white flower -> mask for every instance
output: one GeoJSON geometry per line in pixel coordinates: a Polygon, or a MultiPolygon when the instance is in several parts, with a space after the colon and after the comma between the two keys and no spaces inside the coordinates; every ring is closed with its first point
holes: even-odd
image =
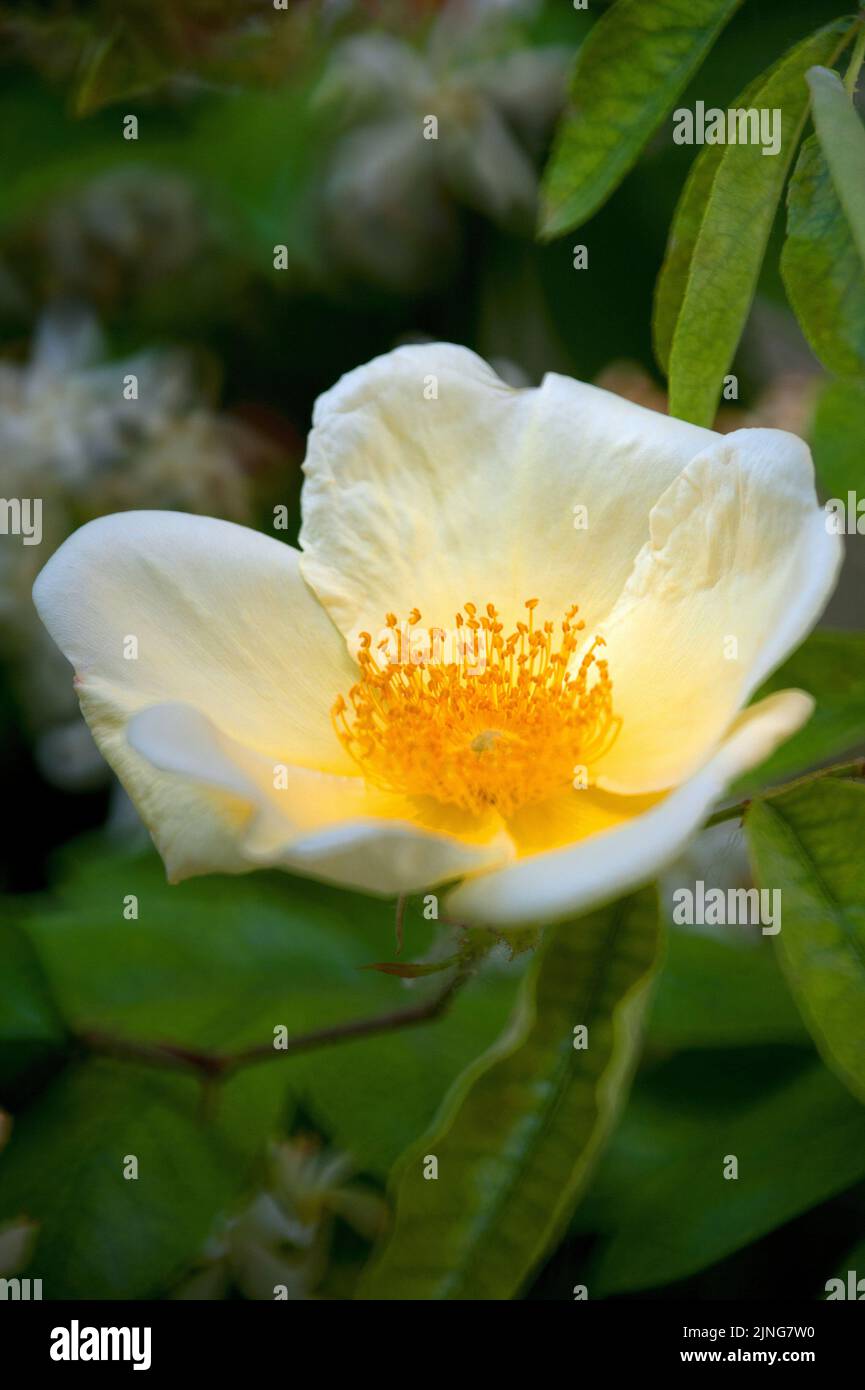
{"type": "MultiPolygon", "coordinates": [[[[72,306],[47,313],[38,326],[30,360],[23,364],[0,361],[0,455],[2,459],[2,497],[34,500],[39,505],[39,544],[25,544],[17,537],[0,538],[0,648],[12,663],[14,685],[30,725],[38,730],[69,719],[75,713],[54,648],[35,620],[30,595],[33,582],[45,559],[83,519],[147,503],[193,510],[208,510],[243,521],[250,515],[249,485],[237,462],[249,439],[248,431],[206,408],[189,356],[179,351],[148,351],[120,361],[105,362],[103,339],[94,318],[86,311],[72,306]]],[[[79,744],[84,759],[62,760],[55,779],[65,786],[87,781],[94,775],[95,763],[79,744]]],[[[46,775],[52,777],[52,753],[42,759],[46,775]]]]}
{"type": "Polygon", "coordinates": [[[72,537],[41,573],[34,594],[44,622],[75,668],[79,699],[95,738],[141,811],[173,878],[273,865],[381,894],[412,893],[461,878],[446,905],[451,916],[500,924],[545,920],[587,909],[651,878],[678,853],[728,784],[807,720],[814,701],[799,691],[780,692],[746,709],[751,694],[815,623],[834,584],[842,551],[817,505],[809,450],[796,436],[758,428],[720,436],[562,377],[548,375],[538,389],[512,390],[466,348],[436,344],[402,348],[350,373],[317,402],[305,467],[301,551],[233,524],[167,513],[132,513],[95,521],[72,537]],[[484,644],[480,656],[457,636],[476,626],[484,644]],[[123,655],[128,635],[137,638],[137,660],[123,655]]]}
{"type": "Polygon", "coordinates": [[[225,1297],[233,1287],[252,1300],[272,1300],[279,1289],[291,1302],[312,1297],[327,1274],[335,1218],[340,1218],[371,1244],[383,1231],[387,1222],[387,1206],[378,1192],[354,1182],[351,1157],[335,1150],[323,1149],[315,1136],[298,1136],[271,1146],[272,1181],[235,1216],[222,1220],[204,1250],[205,1267],[194,1274],[174,1295],[182,1299],[212,1299],[225,1297]]]}
{"type": "Polygon", "coordinates": [[[536,207],[537,177],[532,155],[553,120],[563,98],[568,53],[556,48],[515,48],[509,22],[534,7],[527,4],[451,1],[432,25],[423,51],[388,33],[363,33],[337,46],[323,82],[322,97],[356,124],[340,141],[325,184],[328,229],[334,245],[346,261],[377,280],[400,288],[434,274],[442,249],[448,249],[456,230],[450,199],[454,198],[509,226],[532,227],[536,207]]]}
{"type": "Polygon", "coordinates": [[[103,351],[102,338],[93,319],[84,312],[75,310],[49,313],[38,326],[32,358],[24,367],[0,361],[0,448],[7,466],[12,466],[23,486],[79,485],[115,464],[139,441],[159,433],[171,417],[189,404],[191,389],[188,370],[182,358],[144,354],[120,363],[104,364],[99,361],[103,351]],[[138,381],[138,400],[124,398],[124,379],[133,374],[138,381]]]}

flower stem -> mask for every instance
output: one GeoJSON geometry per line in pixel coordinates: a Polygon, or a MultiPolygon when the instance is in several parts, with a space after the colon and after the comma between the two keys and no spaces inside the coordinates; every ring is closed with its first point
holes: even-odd
{"type": "Polygon", "coordinates": [[[174,1069],[191,1071],[206,1083],[221,1080],[247,1066],[323,1047],[426,1023],[444,1014],[458,991],[468,978],[468,969],[457,969],[441,990],[416,1005],[349,1021],[294,1036],[278,1047],[272,1042],[256,1044],[233,1053],[216,1053],[174,1044],[131,1040],[98,1030],[88,1030],[77,1035],[77,1041],[88,1053],[174,1069]]]}
{"type": "Polygon", "coordinates": [[[865,758],[860,757],[852,761],[831,765],[793,780],[761,793],[756,797],[748,798],[715,812],[704,824],[705,829],[734,819],[742,819],[753,800],[769,800],[820,779],[845,776],[865,777],[865,758]]]}

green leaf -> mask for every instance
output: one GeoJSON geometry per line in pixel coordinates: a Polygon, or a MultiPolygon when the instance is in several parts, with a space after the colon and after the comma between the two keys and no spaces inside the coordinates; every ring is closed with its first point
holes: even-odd
{"type": "Polygon", "coordinates": [[[848,781],[817,782],[778,797],[754,803],[746,814],[745,825],[758,883],[765,889],[781,889],[782,927],[774,942],[792,992],[826,1062],[860,1100],[865,1101],[865,874],[862,863],[862,846],[865,841],[865,785],[848,781]]]}
{"type": "Polygon", "coordinates": [[[768,941],[730,940],[674,928],[669,932],[667,954],[653,996],[646,1029],[647,1048],[668,1051],[684,1049],[804,1042],[809,1038],[768,941]]]}
{"type": "Polygon", "coordinates": [[[0,1103],[11,1104],[20,1087],[35,1083],[38,1077],[45,1075],[64,1055],[68,1046],[67,1032],[53,999],[38,956],[27,936],[10,923],[0,920],[0,1103]]]}
{"type": "MultiPolygon", "coordinates": [[[[664,259],[655,289],[653,312],[653,343],[658,362],[665,372],[669,372],[669,359],[676,324],[684,298],[690,266],[705,210],[725,147],[721,145],[705,145],[693,162],[673,217],[664,259]]],[[[735,103],[737,107],[750,108],[753,104],[752,97],[764,80],[760,77],[742,92],[735,103]]]]}
{"type": "Polygon", "coordinates": [[[761,144],[726,144],[723,148],[693,248],[687,280],[669,355],[670,414],[704,426],[712,426],[724,377],[732,361],[750,306],[783,186],[808,113],[807,70],[820,61],[834,61],[848,40],[851,20],[843,20],[825,27],[796,46],[750,88],[750,106],[781,111],[781,150],[775,155],[764,154],[761,144]]]}
{"type": "Polygon", "coordinates": [[[37,1102],[18,1115],[2,1163],[1,1220],[25,1213],[40,1227],[29,1269],[43,1281],[45,1299],[156,1297],[181,1275],[206,1240],[216,1215],[235,1200],[249,1178],[248,1167],[227,1142],[222,1127],[203,1123],[195,1088],[191,1081],[125,1064],[96,1062],[72,1069],[54,1081],[37,1102]],[[124,1178],[124,1166],[130,1156],[138,1160],[138,1179],[124,1178]]]}
{"type": "Polygon", "coordinates": [[[579,1229],[606,1233],[582,1278],[592,1298],[657,1287],[689,1277],[865,1178],[865,1111],[823,1066],[796,1048],[683,1053],[642,1076],[578,1220],[579,1229]],[[724,1179],[723,1170],[727,1155],[738,1159],[738,1178],[724,1179]]]}
{"type": "Polygon", "coordinates": [[[807,74],[812,96],[814,124],[838,197],[847,217],[851,234],[862,262],[865,267],[865,131],[851,99],[837,73],[819,66],[807,74]]]}
{"type": "Polygon", "coordinates": [[[114,102],[140,96],[154,88],[171,76],[170,63],[159,56],[155,48],[143,40],[142,35],[121,17],[116,20],[109,32],[94,38],[85,55],[80,79],[73,98],[73,114],[77,117],[89,116],[101,108],[114,102]]]}
{"type": "Polygon", "coordinates": [[[781,268],[789,299],[812,349],[828,369],[843,376],[865,372],[865,273],[816,136],[811,136],[803,145],[788,191],[787,233],[781,256],[781,268]]]}
{"type": "MultiPolygon", "coordinates": [[[[223,1051],[273,1040],[275,1025],[298,1033],[414,1002],[436,982],[409,984],[363,969],[393,945],[394,904],[273,872],[225,881],[216,876],[169,885],[155,854],[117,854],[99,840],[76,843],[54,896],[31,903],[26,928],[38,948],[54,994],[73,1028],[94,1028],[132,1038],[223,1051]],[[123,918],[123,902],[129,893],[138,896],[138,920],[123,918]]],[[[336,1146],[350,1150],[361,1168],[384,1179],[396,1157],[430,1122],[455,1076],[495,1039],[509,1013],[523,962],[481,970],[461,993],[447,1016],[401,1034],[372,1037],[238,1072],[226,1086],[225,1103],[237,1113],[237,1132],[262,1143],[277,1120],[287,1091],[302,1101],[336,1146]]],[[[427,951],[438,928],[413,907],[406,917],[406,945],[413,955],[427,951]]]]}
{"type": "Polygon", "coordinates": [[[849,491],[853,491],[860,500],[865,494],[865,383],[853,381],[836,381],[828,384],[820,394],[811,430],[811,446],[819,482],[828,498],[841,500],[847,505],[849,491]]]}
{"type": "Polygon", "coordinates": [[[777,670],[755,695],[755,701],[772,692],[789,688],[800,688],[809,692],[816,698],[816,709],[810,720],[758,767],[750,771],[733,786],[732,791],[736,797],[748,795],[769,785],[787,780],[810,768],[839,759],[865,742],[865,634],[818,630],[777,670]]]}
{"type": "Polygon", "coordinates": [[[359,1296],[370,1299],[506,1299],[514,1296],[563,1227],[616,1112],[633,1062],[637,1021],[658,950],[659,924],[654,891],[645,891],[572,923],[548,929],[524,988],[514,1020],[502,1039],[459,1080],[432,1130],[405,1155],[396,1184],[396,1215],[393,1235],[363,1281],[359,1296]],[[437,1156],[438,1180],[424,1179],[425,1155],[437,1156]],[[588,1048],[577,1049],[574,1034],[578,1024],[588,1028],[588,1048]]]}
{"type": "Polygon", "coordinates": [[[623,178],[742,0],[620,0],[596,22],[578,53],[571,84],[570,105],[562,119],[543,181],[540,235],[549,239],[581,224],[598,209],[623,178]]]}
{"type": "MultiPolygon", "coordinates": [[[[0,1221],[26,1214],[41,1225],[32,1271],[45,1280],[46,1297],[148,1297],[165,1290],[198,1254],[213,1221],[255,1182],[265,1143],[300,1105],[305,1120],[367,1173],[385,1177],[395,1157],[430,1123],[453,1079],[498,1035],[508,1015],[525,962],[497,961],[471,979],[447,1016],[397,1035],[387,1034],[241,1069],[212,1098],[212,1119],[204,1122],[197,1080],[126,1061],[89,1060],[69,1067],[14,1111],[13,1137],[2,1159],[0,1221]],[[121,1162],[127,1153],[139,1157],[139,1179],[124,1181],[121,1162]]],[[[394,905],[279,874],[259,874],[227,883],[215,877],[169,886],[155,854],[118,853],[98,838],[70,846],[60,884],[52,895],[27,902],[22,943],[29,961],[34,942],[42,962],[41,993],[31,994],[23,973],[0,972],[0,1024],[10,1023],[16,1039],[50,1033],[55,999],[76,1033],[92,1028],[143,1041],[170,1041],[222,1052],[249,1044],[272,1043],[274,1026],[285,1025],[291,1034],[411,1003],[428,987],[361,970],[393,942],[394,905]],[[131,893],[138,898],[138,919],[127,920],[122,910],[131,893]],[[15,1015],[5,1003],[5,982],[12,981],[15,1015]]],[[[406,941],[412,950],[428,951],[436,928],[413,907],[405,916],[406,941]]]]}

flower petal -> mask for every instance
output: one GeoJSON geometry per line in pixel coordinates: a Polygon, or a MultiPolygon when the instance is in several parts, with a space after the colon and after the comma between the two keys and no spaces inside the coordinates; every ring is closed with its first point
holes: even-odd
{"type": "Polygon", "coordinates": [[[94,521],[73,535],[50,560],[36,582],[33,595],[45,625],[77,671],[76,683],[81,706],[98,746],[126,788],[158,846],[173,880],[209,871],[242,872],[251,866],[242,844],[250,812],[248,801],[229,788],[167,779],[128,744],[127,724],[141,709],[176,699],[194,704],[226,738],[238,738],[269,758],[338,773],[357,771],[333,733],[328,712],[333,698],[357,677],[341,637],[299,574],[297,551],[276,541],[229,523],[178,513],[125,513],[94,521]],[[137,640],[137,658],[125,659],[129,637],[137,640]]]}
{"type": "Polygon", "coordinates": [[[623,722],[616,742],[594,769],[600,787],[625,795],[655,792],[680,784],[705,761],[752,692],[814,625],[834,586],[842,554],[839,537],[829,534],[816,498],[810,453],[802,440],[781,430],[751,429],[734,432],[690,464],[654,506],[650,520],[651,538],[641,552],[622,595],[601,629],[606,642],[614,705],[623,722]]]}
{"type": "Polygon", "coordinates": [[[76,532],[47,563],[34,586],[34,600],[47,629],[75,668],[82,709],[103,752],[113,761],[104,743],[113,739],[131,715],[148,705],[181,699],[206,713],[223,733],[247,742],[275,758],[335,772],[356,771],[332,730],[329,712],[332,701],[358,677],[330,620],[299,574],[297,552],[283,543],[232,523],[172,512],[129,512],[95,520],[76,532]],[[130,656],[130,637],[137,642],[137,655],[130,656]]]}
{"type": "Polygon", "coordinates": [[[466,600],[495,603],[507,624],[522,617],[525,599],[540,598],[539,616],[555,619],[577,601],[589,626],[606,616],[624,586],[640,548],[648,538],[648,511],[691,458],[718,439],[713,433],[649,411],[599,389],[551,374],[538,389],[513,390],[471,351],[447,343],[403,347],[348,374],[317,402],[306,461],[303,495],[302,572],[351,641],[364,629],[377,634],[387,612],[420,608],[423,621],[449,629],[466,600]],[[579,525],[578,507],[586,508],[588,526],[579,525]]]}
{"type": "Polygon", "coordinates": [[[460,919],[504,926],[546,921],[583,913],[648,881],[674,859],[728,785],[743,771],[759,762],[806,721],[813,709],[813,699],[801,691],[787,690],[768,697],[740,715],[716,754],[695,776],[646,811],[643,798],[620,798],[619,825],[610,824],[615,814],[608,799],[595,808],[576,799],[594,797],[591,791],[574,792],[574,835],[582,837],[568,847],[530,855],[502,869],[468,879],[446,898],[447,913],[460,919]],[[636,815],[628,809],[636,801],[636,815]],[[590,833],[593,819],[598,833],[590,833]]]}
{"type": "Polygon", "coordinates": [[[133,754],[159,770],[162,800],[154,836],[174,879],[197,873],[226,870],[196,826],[188,824],[184,800],[209,788],[236,808],[233,849],[240,871],[272,865],[381,895],[412,892],[502,863],[513,857],[513,845],[494,816],[485,823],[370,789],[359,776],[340,776],[280,763],[224,734],[198,710],[184,704],[167,704],[144,709],[130,722],[128,739],[133,754]],[[175,810],[174,792],[184,793],[175,810]]]}

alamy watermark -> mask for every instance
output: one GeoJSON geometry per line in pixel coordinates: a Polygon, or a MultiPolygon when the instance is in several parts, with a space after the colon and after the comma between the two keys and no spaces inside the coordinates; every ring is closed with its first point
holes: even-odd
{"type": "Polygon", "coordinates": [[[0,1278],[0,1301],[36,1301],[42,1299],[42,1279],[21,1278],[15,1277],[13,1278],[0,1278]]]}
{"type": "Polygon", "coordinates": [[[39,545],[42,539],[42,498],[0,498],[0,535],[13,535],[21,537],[23,545],[39,545]]]}
{"type": "Polygon", "coordinates": [[[825,504],[825,526],[829,534],[865,535],[865,497],[859,498],[855,492],[850,490],[847,495],[846,501],[840,498],[831,498],[825,504]]]}
{"type": "Polygon", "coordinates": [[[673,114],[674,127],[673,136],[674,143],[682,145],[761,145],[763,155],[775,156],[780,153],[782,141],[782,112],[780,108],[734,108],[726,110],[712,107],[707,109],[704,102],[697,101],[694,108],[677,108],[673,114]]]}
{"type": "Polygon", "coordinates": [[[840,1277],[831,1278],[826,1282],[825,1287],[827,1297],[826,1301],[848,1300],[853,1301],[865,1301],[865,1278],[859,1278],[856,1270],[848,1270],[846,1274],[846,1280],[840,1277]]]}
{"type": "Polygon", "coordinates": [[[693,888],[678,888],[673,891],[673,922],[678,925],[760,925],[763,935],[775,935],[781,931],[781,889],[707,888],[703,880],[697,880],[693,888]]]}
{"type": "Polygon", "coordinates": [[[423,666],[445,666],[454,664],[463,668],[466,676],[482,675],[487,667],[490,634],[483,628],[467,624],[453,629],[434,627],[429,628],[407,621],[394,626],[382,627],[369,644],[368,649],[378,665],[423,666]]]}
{"type": "Polygon", "coordinates": [[[126,1327],[82,1326],[77,1319],[72,1319],[70,1327],[56,1326],[51,1333],[50,1358],[55,1361],[120,1361],[131,1362],[133,1370],[148,1370],[151,1365],[151,1327],[126,1327]]]}

